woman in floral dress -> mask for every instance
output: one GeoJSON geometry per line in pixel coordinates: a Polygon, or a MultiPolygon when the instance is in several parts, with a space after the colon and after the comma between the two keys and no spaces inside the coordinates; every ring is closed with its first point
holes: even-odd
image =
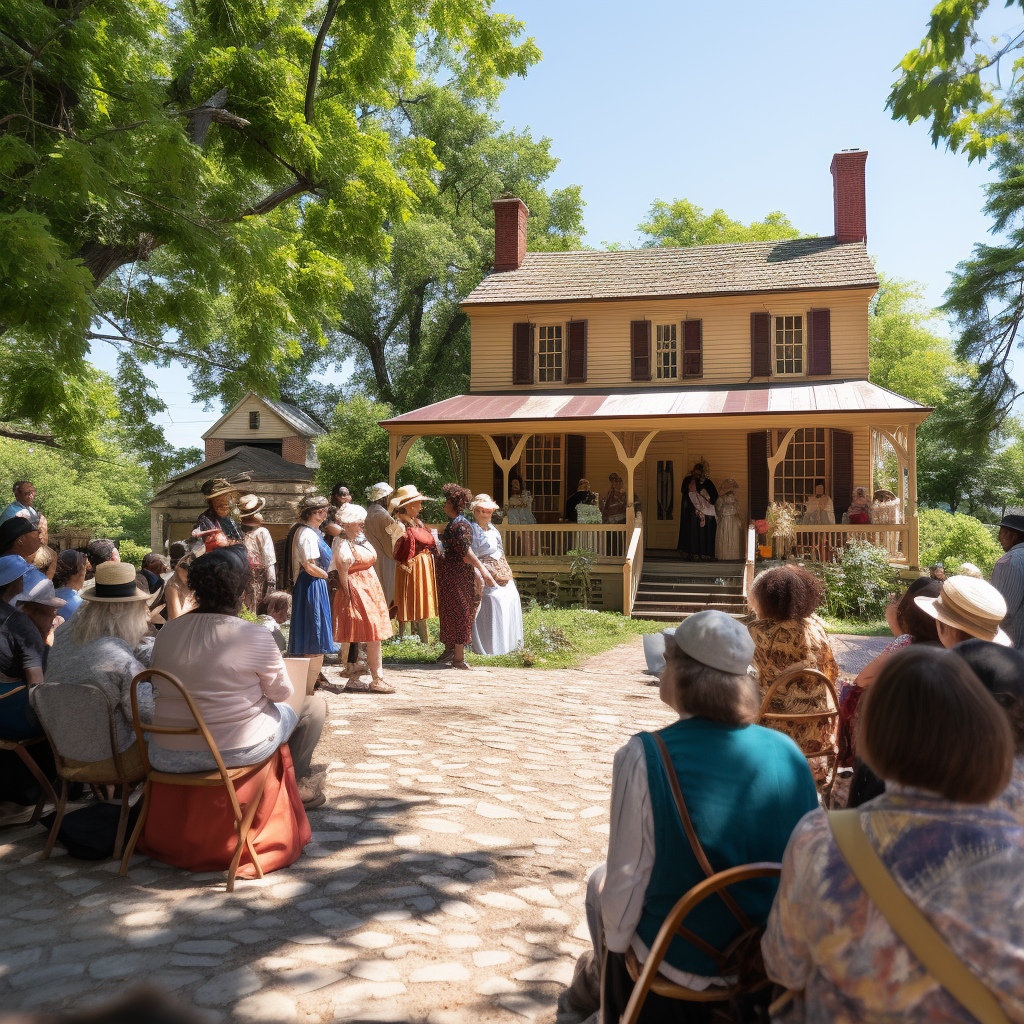
{"type": "Polygon", "coordinates": [[[441,539],[441,554],[436,563],[440,626],[440,638],[446,647],[437,662],[453,668],[466,669],[465,646],[472,642],[472,627],[481,598],[483,586],[495,587],[496,583],[472,550],[473,536],[472,525],[463,513],[473,498],[472,492],[453,482],[443,487],[445,513],[451,521],[445,529],[441,539]]]}

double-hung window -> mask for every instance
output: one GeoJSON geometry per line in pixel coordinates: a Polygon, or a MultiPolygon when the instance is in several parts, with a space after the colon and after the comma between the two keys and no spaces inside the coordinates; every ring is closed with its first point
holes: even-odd
{"type": "Polygon", "coordinates": [[[538,382],[553,382],[562,380],[563,368],[562,325],[557,325],[539,327],[538,348],[538,382]]]}
{"type": "Polygon", "coordinates": [[[801,376],[805,374],[804,319],[802,315],[775,316],[775,376],[801,376]]]}
{"type": "Polygon", "coordinates": [[[677,323],[656,326],[656,379],[662,380],[669,379],[676,379],[678,375],[677,323]]]}

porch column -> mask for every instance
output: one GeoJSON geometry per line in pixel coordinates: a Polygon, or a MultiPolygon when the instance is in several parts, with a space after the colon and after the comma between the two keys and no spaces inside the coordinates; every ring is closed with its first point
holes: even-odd
{"type": "Polygon", "coordinates": [[[419,439],[419,435],[405,436],[394,433],[389,433],[389,483],[392,488],[395,488],[397,472],[401,469],[414,442],[419,439]]]}
{"type": "Polygon", "coordinates": [[[632,433],[606,431],[607,436],[611,439],[617,455],[626,470],[626,494],[627,498],[626,521],[626,542],[627,546],[632,535],[635,523],[634,500],[634,469],[642,460],[650,443],[659,431],[653,430],[637,444],[637,433],[632,433]],[[628,447],[630,454],[626,455],[628,447]]]}
{"type": "Polygon", "coordinates": [[[906,520],[909,526],[908,535],[908,566],[912,568],[919,568],[919,531],[917,481],[916,431],[916,424],[912,423],[907,426],[907,451],[909,468],[908,477],[909,490],[906,520]]]}
{"type": "Polygon", "coordinates": [[[503,494],[499,496],[493,496],[504,506],[508,500],[509,475],[511,468],[519,462],[526,445],[531,435],[526,433],[521,436],[507,459],[503,458],[492,436],[485,434],[482,435],[491,450],[494,461],[501,468],[503,475],[503,494]]]}

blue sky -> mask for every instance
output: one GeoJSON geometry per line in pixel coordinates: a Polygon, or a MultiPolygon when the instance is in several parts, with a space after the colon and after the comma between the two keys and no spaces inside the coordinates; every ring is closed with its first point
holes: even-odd
{"type": "MultiPolygon", "coordinates": [[[[884,107],[897,62],[923,37],[931,4],[903,0],[862,0],[858,3],[736,0],[716,4],[635,0],[630,4],[600,0],[496,0],[496,8],[522,20],[545,56],[526,78],[510,82],[499,111],[506,126],[553,139],[552,151],[561,161],[551,185],[581,184],[586,205],[587,244],[636,242],[637,228],[653,199],[686,198],[709,211],[719,207],[745,223],[781,209],[801,231],[829,235],[833,228],[830,156],[842,148],[867,148],[868,247],[882,272],[922,282],[928,303],[939,304],[951,271],[987,233],[988,222],[981,212],[987,169],[929,144],[926,125],[892,121],[884,107]]],[[[159,389],[171,409],[159,419],[174,444],[194,444],[220,413],[191,403],[187,375],[179,367],[159,375],[159,389]]],[[[995,33],[1011,26],[1001,6],[986,16],[985,30],[995,33]]],[[[99,365],[110,365],[110,351],[96,353],[99,365]]]]}

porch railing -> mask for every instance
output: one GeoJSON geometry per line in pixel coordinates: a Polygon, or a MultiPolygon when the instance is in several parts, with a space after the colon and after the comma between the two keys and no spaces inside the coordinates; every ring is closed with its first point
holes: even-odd
{"type": "Polygon", "coordinates": [[[626,559],[623,565],[623,614],[627,617],[632,617],[632,611],[643,569],[644,548],[641,527],[635,527],[626,554],[626,559]]]}
{"type": "Polygon", "coordinates": [[[886,549],[892,562],[906,562],[910,528],[908,524],[831,524],[819,526],[796,526],[794,536],[787,542],[776,536],[773,541],[773,550],[775,557],[795,556],[801,560],[830,561],[851,541],[864,541],[886,549]]]}
{"type": "Polygon", "coordinates": [[[597,561],[624,562],[626,555],[626,525],[554,524],[511,524],[503,523],[498,528],[501,533],[505,554],[508,559],[518,561],[541,560],[566,557],[568,552],[576,548],[585,548],[591,551],[597,561]]]}

